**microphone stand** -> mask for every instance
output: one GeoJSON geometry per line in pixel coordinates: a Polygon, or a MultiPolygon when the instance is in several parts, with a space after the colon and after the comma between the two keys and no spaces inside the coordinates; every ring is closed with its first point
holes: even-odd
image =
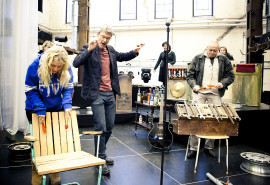
{"type": "Polygon", "coordinates": [[[167,21],[165,25],[167,26],[167,49],[165,53],[165,58],[166,58],[164,68],[166,76],[165,74],[164,89],[165,87],[164,92],[165,93],[164,100],[164,105],[163,110],[165,110],[163,116],[163,133],[162,148],[161,165],[161,172],[160,181],[160,185],[163,185],[163,175],[164,157],[165,143],[166,137],[165,133],[167,128],[166,121],[167,99],[167,87],[168,69],[168,59],[169,39],[170,25],[171,21],[167,21]]]}

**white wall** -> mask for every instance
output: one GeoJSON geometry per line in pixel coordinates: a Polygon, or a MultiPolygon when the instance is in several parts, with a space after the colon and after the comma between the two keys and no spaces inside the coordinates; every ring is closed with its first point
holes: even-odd
{"type": "MultiPolygon", "coordinates": [[[[246,42],[242,34],[246,31],[246,21],[243,17],[246,13],[246,0],[241,0],[237,1],[231,0],[222,0],[214,2],[214,17],[192,17],[192,1],[180,1],[174,0],[174,17],[170,27],[170,43],[172,50],[176,53],[177,65],[185,64],[189,61],[196,55],[203,52],[210,40],[215,40],[221,36],[231,25],[236,27],[220,41],[220,45],[225,45],[230,53],[235,57],[235,64],[245,60],[245,55],[241,54],[240,49],[245,54],[246,42]]],[[[119,0],[105,1],[107,0],[91,0],[90,15],[90,40],[95,40],[98,28],[102,25],[107,24],[111,25],[116,34],[110,42],[117,50],[123,52],[131,50],[139,43],[145,43],[145,47],[141,51],[139,56],[134,59],[134,63],[130,62],[131,66],[125,66],[125,64],[119,63],[119,71],[122,70],[126,72],[133,69],[135,76],[133,83],[142,83],[137,72],[140,68],[145,67],[153,68],[157,60],[159,55],[163,50],[161,45],[167,38],[167,34],[166,19],[154,19],[154,0],[137,0],[137,20],[131,20],[119,21],[119,0]]],[[[159,85],[158,78],[158,70],[157,73],[153,74],[152,78],[148,85],[159,85]]],[[[230,89],[226,98],[230,99],[230,89]]]]}
{"type": "MultiPolygon", "coordinates": [[[[245,17],[246,11],[246,0],[222,0],[214,1],[214,5],[213,16],[207,17],[192,17],[192,1],[186,1],[174,0],[174,18],[170,28],[170,42],[172,49],[176,54],[177,65],[184,61],[191,61],[194,56],[204,50],[209,41],[220,37],[231,25],[236,27],[220,41],[220,45],[226,46],[235,59],[234,63],[238,63],[245,60],[245,56],[246,42],[245,34],[246,30],[246,21],[245,17]]],[[[97,30],[101,25],[108,24],[112,26],[116,34],[109,43],[117,50],[124,52],[133,49],[137,44],[142,42],[146,44],[135,61],[146,61],[141,64],[153,67],[159,55],[163,50],[161,45],[167,38],[166,32],[165,19],[154,19],[154,6],[155,0],[137,0],[137,20],[129,20],[119,21],[119,8],[120,0],[89,0],[90,8],[90,40],[95,39],[97,30]]],[[[61,0],[57,1],[51,0],[44,0],[44,12],[39,14],[39,25],[41,29],[46,29],[55,36],[68,36],[69,41],[65,45],[71,47],[72,31],[71,24],[65,24],[65,16],[66,0],[61,0]]],[[[269,52],[264,55],[269,62],[268,58],[269,52]]],[[[125,64],[119,64],[120,68],[125,67],[125,64]]],[[[265,29],[265,20],[263,22],[265,29]]],[[[154,83],[158,83],[157,79],[154,83]]]]}
{"type": "Polygon", "coordinates": [[[67,43],[60,43],[65,46],[71,47],[72,39],[72,26],[70,23],[66,24],[66,0],[43,0],[43,12],[38,12],[38,25],[41,31],[43,31],[52,34],[53,38],[53,41],[56,36],[64,37],[62,36],[66,36],[69,38],[68,39],[67,43]]]}
{"type": "MultiPolygon", "coordinates": [[[[237,61],[244,60],[244,58],[240,52],[245,47],[242,36],[245,31],[246,19],[238,20],[245,15],[246,0],[241,0],[237,1],[231,0],[222,0],[214,2],[214,17],[192,17],[192,1],[180,1],[174,0],[174,20],[171,25],[170,38],[170,42],[173,50],[176,53],[177,61],[189,61],[197,54],[203,51],[209,41],[217,38],[225,32],[229,26],[236,26],[236,28],[225,37],[220,43],[227,46],[230,53],[234,56],[237,61]]],[[[91,0],[90,15],[90,25],[91,37],[94,37],[99,26],[106,24],[110,24],[115,31],[116,35],[114,39],[110,43],[120,51],[130,50],[138,43],[143,42],[146,44],[140,55],[140,59],[157,59],[157,58],[162,50],[161,43],[166,41],[166,28],[165,24],[166,20],[162,19],[154,19],[154,0],[138,0],[137,9],[137,20],[133,20],[119,21],[119,0],[105,1],[107,0],[91,0]]]]}

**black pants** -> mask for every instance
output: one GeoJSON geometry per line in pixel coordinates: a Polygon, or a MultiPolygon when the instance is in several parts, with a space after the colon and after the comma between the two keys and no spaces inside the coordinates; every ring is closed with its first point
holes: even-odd
{"type": "Polygon", "coordinates": [[[33,121],[32,120],[32,114],[35,112],[32,110],[26,110],[26,115],[29,122],[33,121]]]}
{"type": "Polygon", "coordinates": [[[166,73],[166,71],[164,67],[160,67],[159,76],[159,81],[164,83],[162,84],[165,85],[166,73]]]}

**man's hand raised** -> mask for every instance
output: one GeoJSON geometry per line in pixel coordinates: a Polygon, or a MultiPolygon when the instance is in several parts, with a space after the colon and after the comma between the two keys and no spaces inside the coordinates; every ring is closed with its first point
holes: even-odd
{"type": "Polygon", "coordinates": [[[97,40],[93,40],[95,41],[90,42],[88,47],[88,51],[91,52],[98,44],[97,40]]]}
{"type": "Polygon", "coordinates": [[[135,49],[133,51],[134,53],[138,53],[140,50],[145,44],[140,43],[142,44],[137,45],[135,49]]]}

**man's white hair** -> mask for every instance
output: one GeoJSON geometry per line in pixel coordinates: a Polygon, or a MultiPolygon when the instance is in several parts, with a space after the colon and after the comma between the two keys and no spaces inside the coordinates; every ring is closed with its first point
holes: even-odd
{"type": "Polygon", "coordinates": [[[219,42],[216,40],[212,40],[208,43],[207,47],[207,49],[209,45],[213,45],[213,44],[218,46],[219,49],[219,42]]]}
{"type": "Polygon", "coordinates": [[[103,31],[112,35],[113,37],[114,33],[111,27],[112,26],[106,25],[104,25],[100,27],[98,31],[98,33],[102,32],[103,31]]]}

